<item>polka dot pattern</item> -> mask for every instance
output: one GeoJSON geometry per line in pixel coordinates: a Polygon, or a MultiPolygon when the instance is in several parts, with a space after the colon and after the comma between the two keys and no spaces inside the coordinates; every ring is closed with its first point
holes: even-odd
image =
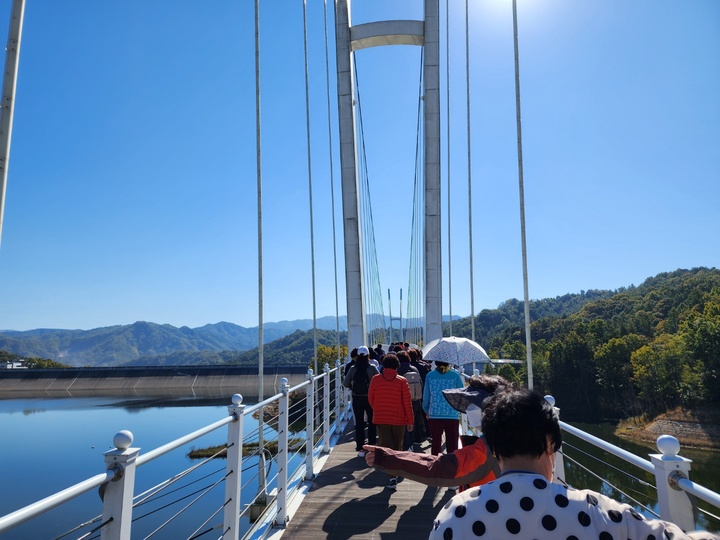
{"type": "Polygon", "coordinates": [[[551,484],[542,476],[529,473],[512,473],[504,476],[479,488],[465,491],[455,496],[440,512],[430,535],[430,540],[462,540],[479,538],[497,540],[680,540],[707,538],[711,540],[720,540],[720,537],[707,533],[702,536],[687,535],[673,524],[657,520],[647,520],[632,507],[617,502],[601,494],[585,490],[571,490],[557,484],[551,484]]]}

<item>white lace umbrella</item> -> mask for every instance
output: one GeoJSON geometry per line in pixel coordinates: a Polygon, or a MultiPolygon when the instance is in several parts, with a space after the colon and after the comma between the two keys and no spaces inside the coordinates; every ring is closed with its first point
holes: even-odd
{"type": "Polygon", "coordinates": [[[465,338],[451,336],[434,340],[427,344],[422,350],[424,360],[445,362],[449,364],[462,365],[476,363],[480,364],[492,362],[482,347],[472,340],[465,338]]]}

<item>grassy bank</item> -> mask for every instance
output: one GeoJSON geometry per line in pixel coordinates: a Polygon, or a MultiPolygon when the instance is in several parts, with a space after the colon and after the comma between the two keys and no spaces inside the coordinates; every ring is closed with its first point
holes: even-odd
{"type": "Polygon", "coordinates": [[[682,446],[709,450],[720,449],[720,410],[709,408],[696,409],[692,410],[678,408],[654,418],[636,417],[620,422],[616,430],[616,435],[626,439],[654,444],[659,436],[665,434],[675,436],[682,446]]]}

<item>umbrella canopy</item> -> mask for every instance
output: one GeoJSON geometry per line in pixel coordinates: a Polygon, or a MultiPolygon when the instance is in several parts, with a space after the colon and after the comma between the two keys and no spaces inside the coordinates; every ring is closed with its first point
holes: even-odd
{"type": "Polygon", "coordinates": [[[481,346],[472,340],[465,338],[451,336],[434,340],[429,343],[422,349],[423,355],[423,359],[430,361],[436,361],[445,362],[449,364],[462,365],[476,363],[491,363],[491,360],[481,346]]]}

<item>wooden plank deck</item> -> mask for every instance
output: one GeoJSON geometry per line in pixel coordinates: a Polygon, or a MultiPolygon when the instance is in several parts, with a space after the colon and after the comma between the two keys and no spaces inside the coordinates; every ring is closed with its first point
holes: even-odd
{"type": "MultiPolygon", "coordinates": [[[[354,438],[354,429],[351,423],[346,429],[331,453],[322,471],[316,478],[302,503],[291,519],[282,535],[283,540],[297,539],[328,540],[359,539],[389,539],[428,538],[434,518],[442,507],[456,492],[441,488],[434,488],[409,480],[400,480],[396,491],[385,488],[388,476],[384,473],[367,467],[364,459],[356,456],[354,438]]],[[[429,452],[429,443],[423,443],[423,451],[429,452]]]]}

